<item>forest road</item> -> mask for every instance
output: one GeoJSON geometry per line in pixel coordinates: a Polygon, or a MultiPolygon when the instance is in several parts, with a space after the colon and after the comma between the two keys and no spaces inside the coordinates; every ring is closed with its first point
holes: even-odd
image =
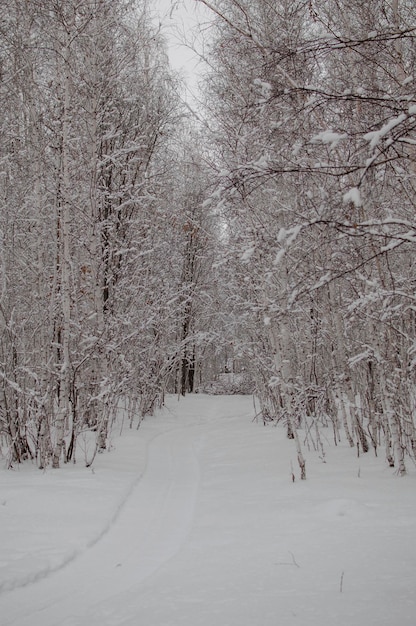
{"type": "Polygon", "coordinates": [[[1,614],[0,621],[2,626],[94,626],[119,623],[113,609],[122,602],[122,597],[132,593],[144,579],[150,576],[179,551],[190,532],[200,480],[198,460],[194,450],[202,436],[201,426],[178,427],[157,436],[149,443],[146,469],[110,530],[95,544],[64,568],[33,584],[5,593],[1,599],[1,614]]]}

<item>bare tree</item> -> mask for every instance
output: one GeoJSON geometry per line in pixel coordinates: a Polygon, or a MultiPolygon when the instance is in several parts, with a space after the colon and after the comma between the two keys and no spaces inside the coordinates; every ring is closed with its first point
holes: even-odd
{"type": "Polygon", "coordinates": [[[412,369],[409,359],[413,343],[407,316],[413,295],[404,285],[412,285],[412,260],[414,196],[414,91],[413,87],[414,37],[414,7],[408,2],[376,2],[369,7],[358,3],[284,2],[202,2],[214,12],[214,44],[210,56],[211,71],[207,83],[210,120],[215,132],[216,158],[222,172],[218,182],[235,256],[233,271],[238,272],[239,306],[251,314],[251,323],[244,324],[249,354],[256,354],[257,382],[265,410],[285,418],[289,426],[326,421],[330,414],[337,442],[340,422],[350,443],[365,453],[371,444],[376,452],[380,435],[385,439],[388,462],[397,462],[399,472],[404,474],[404,451],[414,457],[414,414],[411,405],[412,369]]]}

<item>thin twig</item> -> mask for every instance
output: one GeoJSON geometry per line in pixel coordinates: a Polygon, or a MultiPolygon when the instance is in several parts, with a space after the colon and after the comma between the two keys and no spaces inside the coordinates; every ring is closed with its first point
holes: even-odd
{"type": "Polygon", "coordinates": [[[292,561],[295,566],[299,568],[300,568],[300,566],[297,562],[294,555],[290,550],[289,552],[292,557],[292,561]]]}

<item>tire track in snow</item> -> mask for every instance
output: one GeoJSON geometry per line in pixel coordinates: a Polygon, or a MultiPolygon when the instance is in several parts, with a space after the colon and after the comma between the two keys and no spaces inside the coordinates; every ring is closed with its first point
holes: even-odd
{"type": "Polygon", "coordinates": [[[85,617],[95,613],[94,609],[110,597],[116,596],[135,586],[155,572],[179,551],[191,528],[199,484],[199,466],[193,447],[198,438],[197,425],[176,428],[156,436],[149,442],[147,461],[143,474],[136,481],[104,530],[93,544],[58,571],[46,572],[46,578],[26,587],[10,591],[2,596],[0,606],[3,626],[59,626],[80,626],[86,624],[85,617]]]}

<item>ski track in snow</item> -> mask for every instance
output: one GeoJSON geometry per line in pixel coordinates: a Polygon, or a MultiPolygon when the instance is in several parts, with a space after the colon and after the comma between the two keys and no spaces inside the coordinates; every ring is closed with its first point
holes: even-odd
{"type": "Polygon", "coordinates": [[[65,617],[62,626],[78,626],[85,624],[85,605],[90,606],[92,610],[107,598],[109,586],[115,596],[145,579],[176,554],[185,540],[191,526],[199,482],[199,466],[194,450],[198,437],[194,435],[200,424],[172,429],[156,435],[149,441],[147,460],[144,471],[131,486],[110,520],[97,536],[89,542],[88,547],[84,552],[76,554],[56,568],[41,571],[28,580],[21,581],[10,592],[2,595],[1,612],[8,617],[0,622],[4,626],[57,626],[56,618],[57,610],[65,617]],[[14,591],[19,591],[18,603],[14,591]],[[77,616],[77,606],[83,612],[77,616]]]}

